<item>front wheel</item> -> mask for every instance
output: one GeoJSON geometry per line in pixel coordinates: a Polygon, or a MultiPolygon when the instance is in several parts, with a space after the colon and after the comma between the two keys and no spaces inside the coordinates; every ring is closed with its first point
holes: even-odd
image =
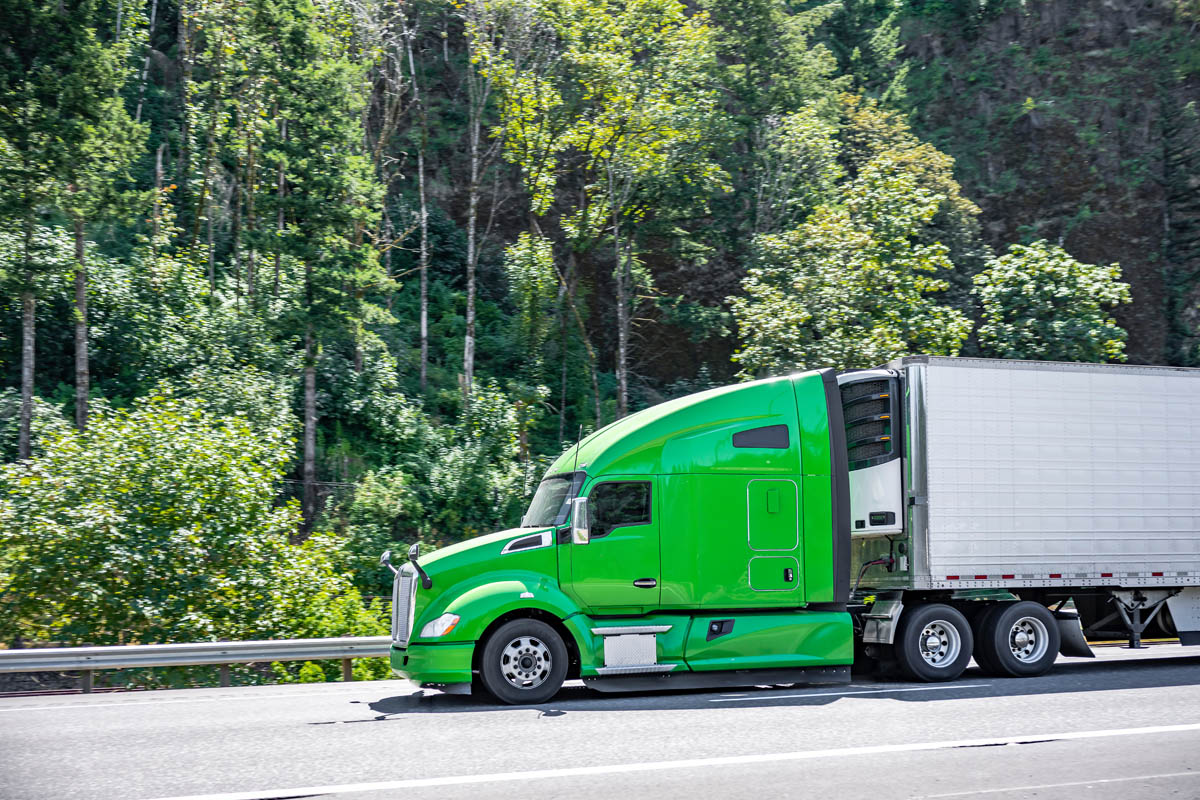
{"type": "Polygon", "coordinates": [[[557,632],[549,624],[531,619],[520,619],[508,622],[495,631],[485,644],[480,663],[480,678],[485,688],[500,701],[511,705],[536,704],[549,700],[559,691],[566,677],[568,657],[566,646],[557,632]]]}
{"type": "Polygon", "coordinates": [[[928,604],[907,610],[902,617],[896,634],[894,647],[896,659],[903,673],[912,679],[927,682],[949,681],[958,678],[969,664],[973,647],[973,639],[970,625],[962,613],[945,604],[928,604]]]}

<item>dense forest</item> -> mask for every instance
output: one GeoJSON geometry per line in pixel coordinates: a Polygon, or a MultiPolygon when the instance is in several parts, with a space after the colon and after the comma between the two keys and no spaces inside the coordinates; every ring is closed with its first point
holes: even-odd
{"type": "Polygon", "coordinates": [[[0,0],[0,508],[0,640],[106,643],[380,632],[389,575],[376,564],[382,549],[418,541],[432,547],[514,524],[548,461],[579,436],[661,400],[729,382],[817,366],[864,367],[907,353],[1200,365],[1200,2],[1181,0],[0,0]]]}

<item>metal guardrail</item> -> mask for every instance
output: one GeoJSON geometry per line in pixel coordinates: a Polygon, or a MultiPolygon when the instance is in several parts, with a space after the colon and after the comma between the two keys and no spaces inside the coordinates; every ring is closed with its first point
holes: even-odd
{"type": "Polygon", "coordinates": [[[388,656],[391,639],[387,636],[310,639],[237,641],[90,647],[0,650],[0,672],[80,671],[82,692],[91,692],[94,670],[199,665],[220,665],[220,685],[229,686],[229,664],[280,661],[341,660],[343,680],[352,680],[351,660],[355,658],[388,656]]]}

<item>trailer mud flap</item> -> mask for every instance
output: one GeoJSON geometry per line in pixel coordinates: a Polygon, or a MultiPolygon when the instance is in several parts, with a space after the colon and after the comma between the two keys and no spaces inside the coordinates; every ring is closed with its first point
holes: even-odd
{"type": "Polygon", "coordinates": [[[1082,626],[1078,614],[1065,611],[1055,611],[1054,614],[1060,634],[1060,654],[1067,656],[1091,658],[1096,657],[1084,636],[1082,626]]]}

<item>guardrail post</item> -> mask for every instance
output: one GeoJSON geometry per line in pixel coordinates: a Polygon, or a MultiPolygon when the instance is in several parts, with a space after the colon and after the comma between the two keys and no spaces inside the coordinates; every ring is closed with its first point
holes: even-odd
{"type": "Polygon", "coordinates": [[[342,678],[344,682],[349,682],[353,681],[352,666],[352,662],[350,658],[344,658],[341,660],[342,670],[342,678]]]}
{"type": "Polygon", "coordinates": [[[82,693],[92,693],[93,689],[93,670],[82,670],[80,673],[80,687],[82,693]]]}
{"type": "Polygon", "coordinates": [[[230,666],[227,664],[223,664],[219,666],[219,687],[229,687],[231,684],[231,679],[230,666]]]}

